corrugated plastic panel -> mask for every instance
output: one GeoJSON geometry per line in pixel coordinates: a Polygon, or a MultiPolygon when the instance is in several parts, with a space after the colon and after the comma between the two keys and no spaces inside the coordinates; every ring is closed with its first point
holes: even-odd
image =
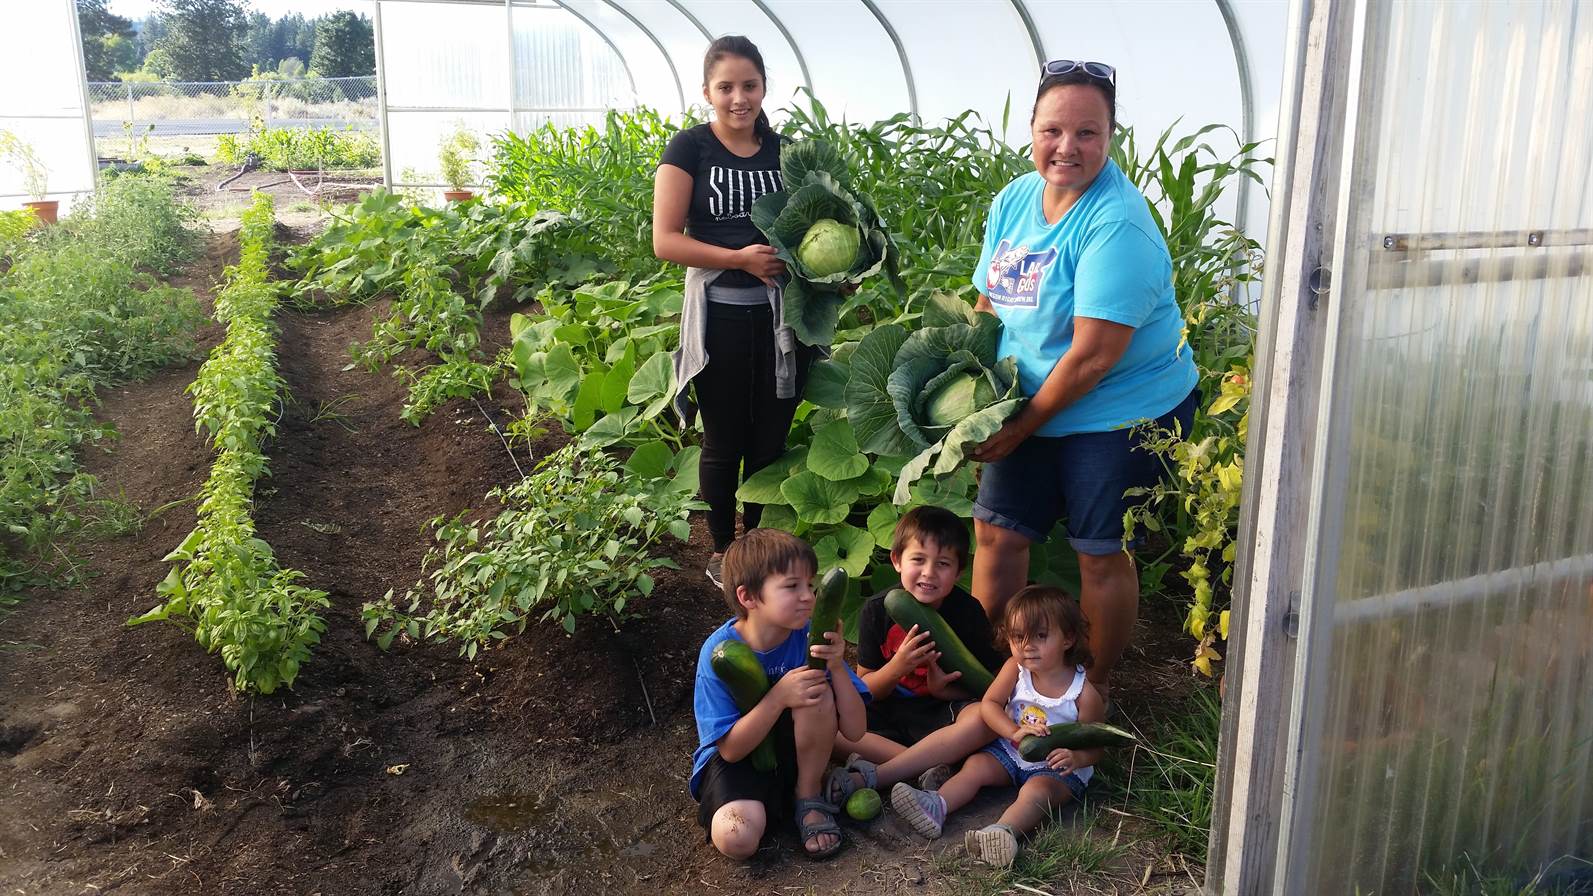
{"type": "MultiPolygon", "coordinates": [[[[0,128],[9,131],[28,143],[47,169],[47,198],[69,203],[77,193],[93,191],[96,165],[88,140],[84,114],[83,75],[77,39],[75,5],[69,0],[49,0],[42,2],[0,4],[0,35],[7,36],[7,52],[0,52],[0,84],[8,85],[0,94],[0,128]]],[[[28,199],[22,171],[8,160],[0,158],[0,208],[17,208],[28,199]]]]}
{"type": "MultiPolygon", "coordinates": [[[[768,107],[772,110],[788,105],[799,89],[805,86],[804,71],[806,60],[781,30],[783,23],[753,3],[718,0],[670,0],[670,5],[677,7],[700,23],[714,38],[728,33],[744,35],[754,42],[763,56],[768,76],[768,107]]],[[[699,59],[709,43],[705,39],[698,51],[699,59]]]]}
{"type": "Polygon", "coordinates": [[[501,111],[478,112],[464,111],[412,111],[389,113],[388,126],[395,186],[414,185],[441,186],[441,177],[438,156],[442,142],[458,131],[465,130],[475,134],[481,146],[479,157],[486,160],[491,154],[491,136],[507,131],[507,115],[501,111]]]}
{"type": "Polygon", "coordinates": [[[965,0],[936,9],[934,15],[924,15],[922,6],[914,0],[877,0],[876,4],[889,19],[903,41],[915,83],[921,117],[927,122],[936,122],[971,109],[979,110],[993,130],[1001,131],[1001,112],[1012,99],[1007,138],[1017,146],[1029,141],[1028,120],[1040,64],[1034,44],[1015,6],[1007,0],[965,0]],[[1000,50],[979,56],[976,77],[971,77],[972,46],[989,46],[1000,50]]]}
{"type": "Polygon", "coordinates": [[[502,5],[450,4],[381,0],[386,100],[390,107],[459,107],[506,110],[509,104],[510,67],[506,9],[502,5]]]}
{"type": "Polygon", "coordinates": [[[635,104],[635,92],[628,67],[613,49],[571,12],[559,7],[517,7],[513,7],[515,87],[514,106],[517,111],[548,115],[555,110],[602,113],[611,108],[627,108],[635,104]]]}
{"type": "Polygon", "coordinates": [[[692,101],[691,97],[700,96],[700,90],[691,90],[691,84],[700,83],[700,74],[693,77],[690,71],[678,71],[671,57],[646,29],[619,7],[605,0],[559,0],[560,4],[613,44],[630,71],[635,84],[636,102],[672,115],[679,115],[692,101]]]}
{"type": "Polygon", "coordinates": [[[1298,791],[1286,808],[1285,890],[1298,893],[1408,893],[1428,890],[1462,873],[1524,885],[1536,874],[1587,873],[1593,852],[1593,272],[1593,15],[1568,0],[1537,3],[1363,3],[1358,72],[1349,85],[1354,119],[1329,299],[1339,316],[1319,457],[1316,578],[1308,581],[1300,668],[1307,671],[1297,710],[1298,791]]]}

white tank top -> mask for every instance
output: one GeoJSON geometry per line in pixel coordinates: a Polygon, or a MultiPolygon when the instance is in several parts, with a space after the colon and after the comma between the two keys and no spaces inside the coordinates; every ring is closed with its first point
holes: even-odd
{"type": "MultiPolygon", "coordinates": [[[[1027,721],[1034,721],[1046,726],[1078,721],[1077,699],[1087,681],[1084,666],[1077,666],[1073,679],[1063,696],[1054,698],[1040,694],[1034,687],[1030,670],[1019,666],[1017,683],[1007,705],[1009,717],[1020,725],[1027,721]]],[[[1008,738],[1000,738],[999,741],[1006,753],[1018,767],[1033,770],[1047,767],[1045,761],[1033,762],[1025,761],[1008,738]]],[[[1072,770],[1082,781],[1088,783],[1094,770],[1087,766],[1072,770]]]]}

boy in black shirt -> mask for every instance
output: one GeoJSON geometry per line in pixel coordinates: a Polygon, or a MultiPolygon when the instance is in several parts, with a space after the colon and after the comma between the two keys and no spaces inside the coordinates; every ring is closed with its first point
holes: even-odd
{"type": "MultiPolygon", "coordinates": [[[[959,673],[947,673],[937,664],[940,653],[928,634],[915,626],[905,631],[886,614],[883,591],[866,602],[859,617],[858,672],[875,696],[869,712],[869,734],[858,742],[838,743],[838,749],[857,753],[864,759],[878,763],[889,759],[928,734],[953,722],[958,710],[984,696],[967,692],[958,682],[959,673]]],[[[995,648],[993,631],[980,604],[956,583],[968,563],[969,539],[965,522],[944,508],[924,506],[905,513],[894,531],[891,559],[900,576],[900,585],[921,603],[937,610],[970,651],[989,668],[999,668],[1003,659],[995,648]]]]}
{"type": "MultiPolygon", "coordinates": [[[[961,673],[943,671],[937,662],[940,654],[932,640],[915,626],[905,631],[885,612],[883,592],[872,597],[860,610],[857,673],[874,696],[868,707],[868,733],[856,742],[837,736],[836,753],[851,756],[827,778],[826,795],[832,801],[843,800],[859,787],[884,787],[926,772],[919,782],[922,789],[934,789],[950,774],[943,764],[960,761],[995,738],[978,713],[981,694],[971,694],[957,682],[961,673]]],[[[936,609],[961,641],[989,669],[999,669],[1004,662],[985,611],[975,598],[955,584],[970,560],[967,523],[943,507],[923,506],[909,511],[896,525],[890,559],[900,575],[900,586],[923,604],[936,609]]]]}

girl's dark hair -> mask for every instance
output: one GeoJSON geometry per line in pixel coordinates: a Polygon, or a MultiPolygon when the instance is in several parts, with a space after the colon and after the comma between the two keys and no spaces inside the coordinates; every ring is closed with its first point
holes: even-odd
{"type": "Polygon", "coordinates": [[[1085,85],[1095,88],[1101,92],[1109,110],[1109,127],[1115,131],[1117,123],[1116,89],[1114,82],[1091,75],[1081,68],[1059,75],[1048,75],[1042,78],[1038,88],[1035,100],[1035,108],[1031,110],[1031,126],[1040,99],[1051,90],[1062,86],[1073,85],[1085,85]]]}
{"type": "Polygon", "coordinates": [[[1093,658],[1088,646],[1089,625],[1077,603],[1063,590],[1054,586],[1029,585],[1014,595],[1006,606],[1000,633],[1001,640],[1025,642],[1043,630],[1072,637],[1075,641],[1063,658],[1068,664],[1088,668],[1092,665],[1093,658]]]}
{"type": "MultiPolygon", "coordinates": [[[[732,56],[748,59],[754,65],[764,83],[767,97],[767,85],[768,81],[763,58],[760,51],[752,41],[741,35],[726,35],[718,38],[710,44],[704,58],[703,77],[703,87],[707,87],[714,67],[725,57],[732,56]]],[[[761,108],[755,123],[755,134],[762,140],[775,134],[766,112],[761,108]]]]}

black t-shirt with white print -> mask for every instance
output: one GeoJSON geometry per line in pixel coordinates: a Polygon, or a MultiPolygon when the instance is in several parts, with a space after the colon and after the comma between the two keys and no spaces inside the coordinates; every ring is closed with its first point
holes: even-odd
{"type": "MultiPolygon", "coordinates": [[[[661,164],[670,164],[691,174],[694,180],[692,194],[687,216],[686,231],[692,238],[719,247],[739,249],[752,244],[769,244],[750,219],[751,206],[758,197],[781,189],[780,158],[780,137],[766,137],[755,156],[743,159],[726,149],[706,123],[677,133],[668,144],[662,156],[661,164]]],[[[758,278],[740,269],[724,272],[714,284],[729,287],[750,287],[760,285],[758,278]]]]}

